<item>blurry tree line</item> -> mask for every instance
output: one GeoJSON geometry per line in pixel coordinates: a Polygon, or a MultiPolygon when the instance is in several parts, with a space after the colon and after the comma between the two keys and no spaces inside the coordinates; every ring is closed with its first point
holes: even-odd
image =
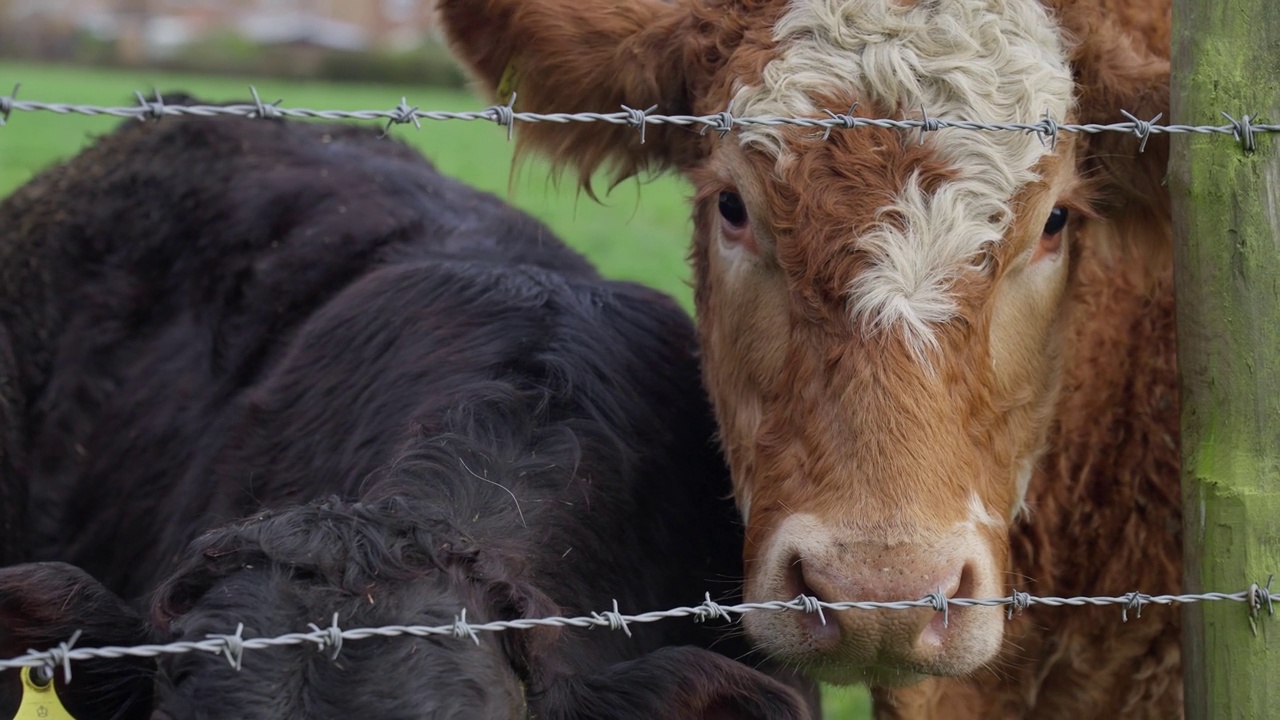
{"type": "MultiPolygon", "coordinates": [[[[113,33],[96,33],[76,22],[75,5],[82,0],[0,0],[0,58],[111,67],[154,67],[183,72],[316,79],[344,82],[372,82],[458,88],[466,85],[466,78],[437,33],[426,33],[411,46],[361,48],[335,47],[303,38],[280,42],[258,42],[229,27],[215,29],[159,54],[148,46],[148,27],[156,17],[156,0],[99,0],[111,12],[113,33]],[[43,4],[42,12],[30,13],[31,3],[43,4]],[[62,13],[49,11],[57,5],[69,11],[62,13]]],[[[354,2],[376,3],[380,0],[348,0],[354,2]]],[[[301,4],[318,0],[298,0],[301,4]]]]}

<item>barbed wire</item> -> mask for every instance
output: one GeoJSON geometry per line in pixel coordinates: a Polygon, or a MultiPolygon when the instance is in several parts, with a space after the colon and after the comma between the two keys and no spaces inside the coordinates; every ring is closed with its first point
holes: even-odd
{"type": "Polygon", "coordinates": [[[10,95],[0,96],[0,128],[7,124],[13,112],[47,112],[62,115],[102,116],[156,120],[168,116],[275,118],[386,121],[388,131],[393,125],[412,124],[420,130],[422,121],[490,121],[507,128],[510,140],[516,123],[576,123],[599,122],[638,128],[642,144],[648,125],[700,126],[700,132],[715,131],[723,135],[734,130],[754,126],[795,126],[822,130],[824,139],[834,130],[869,127],[917,130],[922,134],[947,129],[1035,133],[1046,143],[1055,143],[1061,132],[1094,134],[1108,132],[1134,134],[1138,139],[1141,152],[1152,135],[1185,133],[1231,135],[1250,153],[1256,148],[1256,135],[1280,132],[1280,124],[1257,123],[1257,115],[1244,115],[1238,120],[1225,111],[1221,113],[1228,123],[1215,125],[1158,124],[1164,113],[1145,121],[1121,109],[1128,121],[1102,124],[1094,123],[1079,124],[1059,122],[1047,114],[1036,122],[1001,123],[931,117],[922,106],[920,119],[869,118],[853,116],[857,104],[845,114],[824,110],[827,117],[735,116],[729,110],[709,115],[666,115],[656,113],[657,105],[644,110],[622,106],[618,112],[516,112],[514,93],[509,103],[472,111],[433,111],[410,105],[406,97],[392,109],[349,110],[284,107],[282,99],[269,103],[263,102],[255,87],[250,87],[253,103],[214,105],[166,103],[157,90],[151,100],[136,92],[137,106],[104,106],[88,104],[57,103],[17,99],[20,83],[10,95]]]}
{"type": "Polygon", "coordinates": [[[669,619],[691,617],[699,623],[717,619],[733,622],[733,616],[762,611],[800,611],[818,615],[824,625],[827,621],[824,611],[933,609],[942,613],[945,628],[950,607],[1008,607],[1007,618],[1032,606],[1122,606],[1121,620],[1127,622],[1131,611],[1139,618],[1145,606],[1229,601],[1248,603],[1251,622],[1255,620],[1263,608],[1271,616],[1280,593],[1271,591],[1272,576],[1265,585],[1252,584],[1248,589],[1231,593],[1213,592],[1173,595],[1152,595],[1136,592],[1115,596],[1040,597],[1016,591],[1007,597],[986,599],[948,598],[940,591],[913,601],[857,601],[829,602],[801,594],[792,600],[722,605],[713,601],[708,592],[702,604],[630,615],[620,613],[616,599],[611,610],[578,617],[552,617],[505,620],[474,624],[466,622],[466,609],[462,610],[453,623],[433,626],[405,625],[341,629],[336,612],[327,628],[311,624],[309,632],[296,632],[270,637],[244,638],[242,622],[234,634],[210,634],[203,640],[129,646],[74,648],[81,632],[56,647],[0,661],[0,671],[25,667],[44,669],[46,679],[61,667],[67,683],[71,682],[71,662],[94,659],[145,658],[199,652],[223,655],[234,669],[240,670],[244,651],[311,644],[336,659],[345,642],[373,638],[445,636],[470,639],[479,644],[479,633],[530,629],[540,627],[605,628],[631,634],[629,626],[669,619]]]}

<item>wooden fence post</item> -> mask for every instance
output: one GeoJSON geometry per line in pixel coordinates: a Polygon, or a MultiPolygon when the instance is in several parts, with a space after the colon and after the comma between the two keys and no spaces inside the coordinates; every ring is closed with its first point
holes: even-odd
{"type": "MultiPolygon", "coordinates": [[[[1174,134],[1169,179],[1173,208],[1182,412],[1185,581],[1188,592],[1238,590],[1280,574],[1280,155],[1271,133],[1257,133],[1250,152],[1247,132],[1237,140],[1222,135],[1174,134]]],[[[1173,0],[1172,123],[1224,124],[1222,111],[1241,121],[1280,122],[1280,6],[1272,0],[1173,0]]],[[[1255,620],[1241,603],[1219,602],[1183,607],[1187,720],[1222,718],[1253,720],[1280,717],[1280,619],[1271,619],[1264,604],[1255,620]]]]}

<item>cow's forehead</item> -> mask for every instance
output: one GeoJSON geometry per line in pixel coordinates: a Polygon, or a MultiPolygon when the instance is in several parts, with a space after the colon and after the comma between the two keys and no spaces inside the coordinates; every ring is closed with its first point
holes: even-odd
{"type": "MultiPolygon", "coordinates": [[[[759,81],[738,88],[731,106],[736,115],[811,115],[848,109],[817,107],[816,99],[848,97],[889,112],[924,107],[931,115],[1000,122],[1033,121],[1048,110],[1061,120],[1070,102],[1072,83],[1063,43],[1044,6],[1033,0],[792,0],[774,24],[775,56],[765,65],[759,81]]],[[[740,134],[741,142],[779,149],[780,132],[774,126],[751,126],[740,134]]],[[[1013,142],[1019,148],[1029,143],[1013,142]]]]}
{"type": "MultiPolygon", "coordinates": [[[[1045,8],[1033,0],[793,0],[775,25],[776,53],[764,68],[758,82],[737,89],[731,107],[738,116],[813,116],[849,108],[818,106],[833,99],[861,103],[865,112],[919,116],[920,107],[932,117],[1001,123],[1034,122],[1048,113],[1061,121],[1071,108],[1073,85],[1064,44],[1045,8]]],[[[934,344],[932,328],[954,316],[957,307],[948,290],[956,276],[982,260],[984,247],[1000,241],[1012,220],[1010,201],[1020,188],[1037,179],[1037,165],[1049,149],[1035,133],[949,129],[924,135],[931,154],[952,168],[953,180],[928,193],[909,177],[896,184],[904,189],[888,209],[897,220],[859,238],[859,243],[874,259],[871,267],[852,281],[845,292],[853,320],[867,329],[900,329],[919,350],[934,344]]],[[[750,126],[739,135],[740,143],[777,157],[782,162],[804,149],[793,131],[771,126],[750,126]]],[[[918,132],[903,131],[902,142],[917,142],[918,132]]]]}

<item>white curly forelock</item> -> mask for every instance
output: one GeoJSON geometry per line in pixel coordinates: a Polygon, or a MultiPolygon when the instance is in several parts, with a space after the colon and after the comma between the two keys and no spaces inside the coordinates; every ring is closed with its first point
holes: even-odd
{"type": "MultiPolygon", "coordinates": [[[[824,111],[842,109],[816,107],[814,97],[840,97],[917,116],[921,107],[932,117],[997,122],[1034,122],[1046,114],[1063,119],[1072,103],[1073,83],[1064,45],[1048,12],[1035,0],[794,0],[774,29],[780,55],[766,66],[759,84],[739,88],[731,106],[735,114],[746,116],[825,116],[824,111]]],[[[855,239],[873,262],[846,287],[846,300],[853,322],[867,332],[896,329],[920,356],[937,345],[936,328],[956,315],[958,307],[951,290],[956,277],[980,268],[988,246],[1000,241],[1012,221],[1011,200],[1020,188],[1037,179],[1035,167],[1049,149],[1035,133],[954,129],[927,132],[924,142],[951,167],[955,176],[933,192],[924,192],[916,176],[904,178],[904,188],[884,211],[894,217],[855,239]]],[[[740,133],[741,142],[773,154],[784,164],[792,153],[779,127],[752,126],[740,133]]],[[[918,131],[904,131],[904,142],[918,142],[918,131]]]]}

